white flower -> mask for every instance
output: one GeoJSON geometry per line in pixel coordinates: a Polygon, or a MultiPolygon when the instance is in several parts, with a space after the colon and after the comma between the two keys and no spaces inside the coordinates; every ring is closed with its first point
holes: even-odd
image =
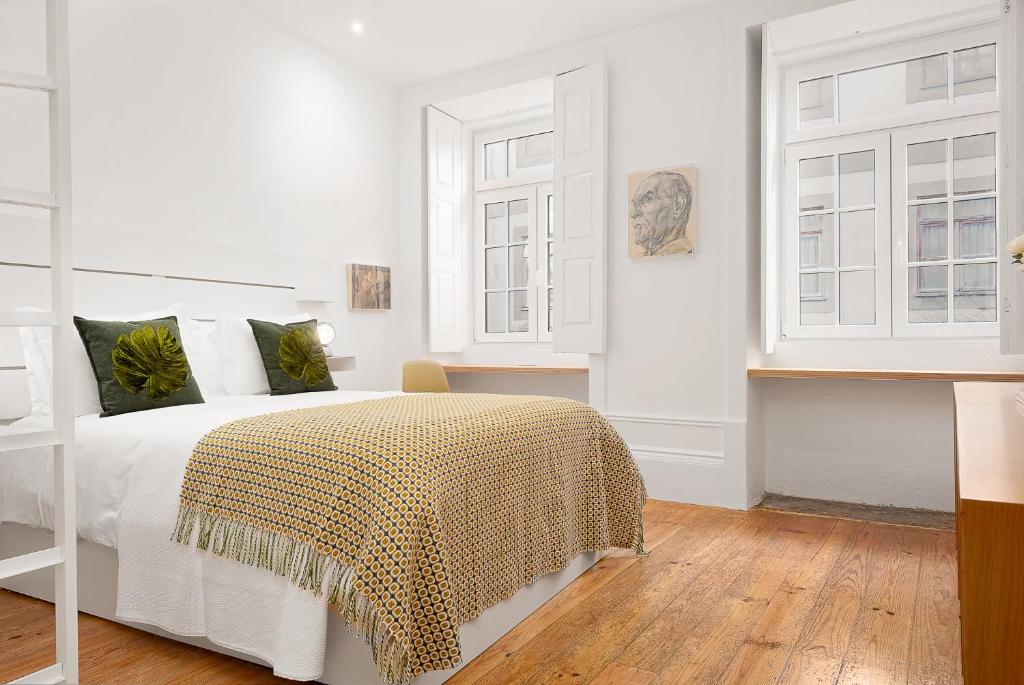
{"type": "Polygon", "coordinates": [[[1008,253],[1015,255],[1024,253],[1024,234],[1023,234],[1016,237],[1009,242],[1006,247],[1008,253]]]}

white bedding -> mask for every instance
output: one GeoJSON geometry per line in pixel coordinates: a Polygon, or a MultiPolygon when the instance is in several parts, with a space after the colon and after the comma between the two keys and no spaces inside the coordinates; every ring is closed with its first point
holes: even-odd
{"type": "MultiPolygon", "coordinates": [[[[227,396],[210,398],[206,404],[180,406],[108,417],[82,416],[76,422],[77,507],[79,536],[117,550],[119,563],[117,615],[120,619],[155,625],[178,635],[205,636],[216,643],[260,658],[272,665],[276,674],[298,680],[316,679],[322,672],[327,620],[326,601],[294,587],[284,578],[258,568],[237,563],[171,541],[181,483],[192,448],[205,433],[228,421],[265,413],[303,407],[352,402],[399,393],[338,391],[279,396],[227,396]]],[[[52,528],[52,461],[42,449],[7,454],[0,461],[0,521],[52,528]]]]}

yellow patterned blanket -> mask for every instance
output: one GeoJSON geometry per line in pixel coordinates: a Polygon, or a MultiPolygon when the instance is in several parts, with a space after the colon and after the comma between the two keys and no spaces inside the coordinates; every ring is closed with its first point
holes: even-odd
{"type": "Polygon", "coordinates": [[[609,423],[588,404],[546,397],[467,394],[418,394],[275,413],[231,422],[212,431],[197,444],[185,473],[175,539],[288,577],[297,585],[324,594],[368,646],[384,680],[403,684],[424,671],[450,668],[460,662],[459,627],[544,574],[559,569],[581,552],[617,547],[643,549],[642,509],[647,493],[629,450],[609,423]]]}

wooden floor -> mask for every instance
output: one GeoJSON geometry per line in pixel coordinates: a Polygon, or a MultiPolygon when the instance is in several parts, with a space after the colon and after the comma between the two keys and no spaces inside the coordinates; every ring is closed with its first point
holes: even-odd
{"type": "MultiPolygon", "coordinates": [[[[613,684],[680,683],[961,683],[954,536],[946,531],[756,510],[748,513],[651,501],[646,509],[648,558],[639,558],[624,550],[608,556],[450,680],[451,685],[560,682],[613,684]]],[[[266,669],[83,615],[81,623],[82,683],[284,683],[266,669]]],[[[0,683],[51,662],[53,610],[48,604],[0,592],[0,683]]]]}

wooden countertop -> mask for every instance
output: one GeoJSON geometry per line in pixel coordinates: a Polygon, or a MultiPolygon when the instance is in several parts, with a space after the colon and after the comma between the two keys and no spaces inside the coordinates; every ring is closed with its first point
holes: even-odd
{"type": "Polygon", "coordinates": [[[877,369],[829,369],[757,367],[747,369],[748,378],[836,379],[869,380],[897,380],[963,382],[983,381],[1024,383],[1024,371],[970,371],[948,370],[899,370],[877,369]]]}
{"type": "Polygon", "coordinates": [[[589,372],[588,367],[569,367],[526,365],[479,365],[457,364],[446,364],[442,366],[446,373],[472,373],[511,374],[585,374],[589,372]]]}
{"type": "Polygon", "coordinates": [[[1024,412],[1017,405],[1016,392],[1021,386],[1016,384],[986,383],[954,383],[959,486],[960,498],[969,500],[1024,504],[1024,412]]]}

